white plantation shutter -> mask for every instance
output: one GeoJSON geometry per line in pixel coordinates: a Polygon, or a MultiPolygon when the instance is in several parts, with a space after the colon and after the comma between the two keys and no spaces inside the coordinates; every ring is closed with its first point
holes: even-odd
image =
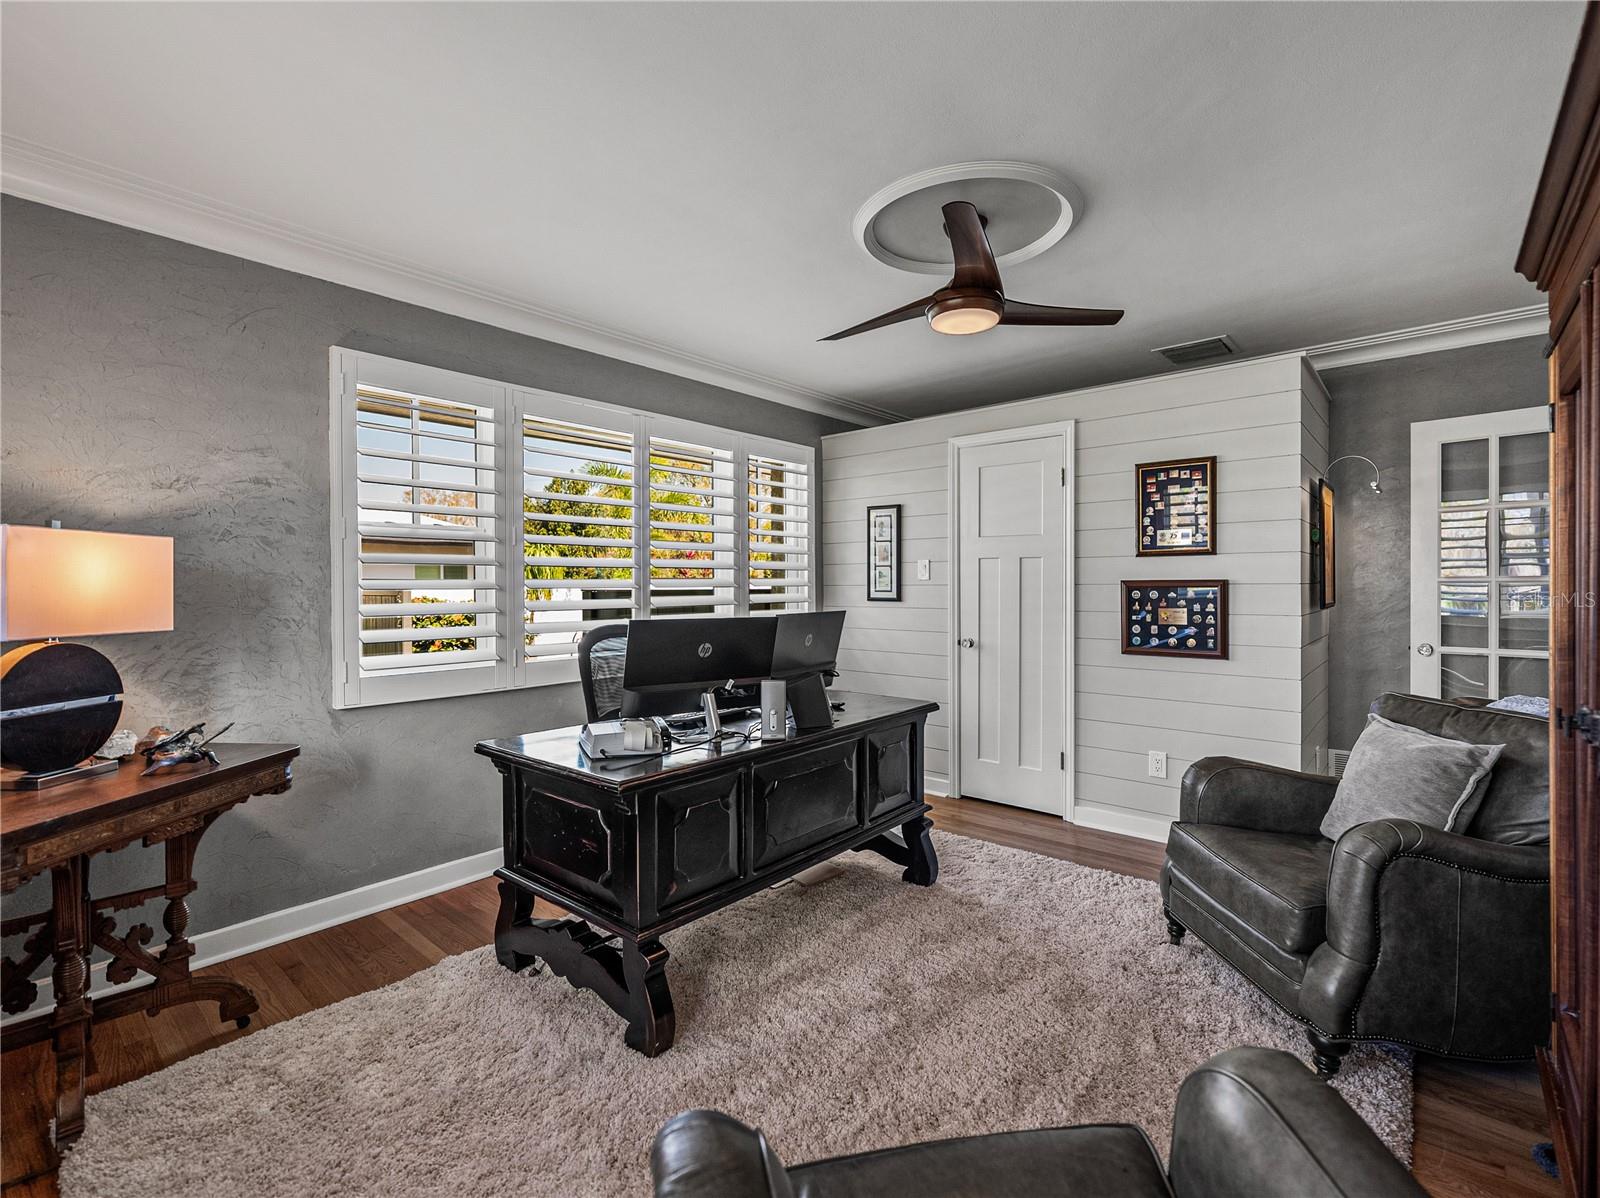
{"type": "Polygon", "coordinates": [[[637,569],[636,438],[631,417],[612,421],[625,427],[605,427],[586,412],[587,422],[521,413],[522,529],[524,652],[532,666],[575,661],[578,641],[589,628],[634,616],[637,569]]]}
{"type": "Polygon", "coordinates": [[[747,579],[748,611],[753,614],[808,610],[811,605],[811,485],[809,461],[792,460],[792,453],[780,457],[751,450],[746,461],[747,547],[747,579]]]}
{"type": "Polygon", "coordinates": [[[345,651],[335,677],[336,696],[352,704],[472,692],[499,686],[508,653],[501,567],[503,480],[499,466],[500,392],[480,384],[460,386],[452,375],[424,369],[354,371],[337,371],[338,400],[335,411],[336,479],[345,499],[344,511],[334,513],[339,533],[335,629],[345,651]]]}
{"type": "Polygon", "coordinates": [[[330,352],[330,418],[333,704],[339,708],[468,694],[577,679],[577,644],[589,628],[631,619],[809,610],[817,588],[813,572],[814,460],[810,448],[334,347],[330,352]]]}
{"type": "Polygon", "coordinates": [[[734,615],[739,601],[735,564],[735,494],[734,451],[653,433],[649,440],[649,577],[648,612],[651,616],[734,615]]]}

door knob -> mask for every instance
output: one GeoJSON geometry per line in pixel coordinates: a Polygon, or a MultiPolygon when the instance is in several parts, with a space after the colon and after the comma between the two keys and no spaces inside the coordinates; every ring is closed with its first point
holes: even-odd
{"type": "Polygon", "coordinates": [[[1435,647],[1430,643],[1423,643],[1418,645],[1417,649],[1417,653],[1424,658],[1431,657],[1435,651],[1435,647]]]}
{"type": "Polygon", "coordinates": [[[969,649],[975,647],[976,642],[973,638],[968,637],[960,638],[957,643],[960,647],[969,649]]]}

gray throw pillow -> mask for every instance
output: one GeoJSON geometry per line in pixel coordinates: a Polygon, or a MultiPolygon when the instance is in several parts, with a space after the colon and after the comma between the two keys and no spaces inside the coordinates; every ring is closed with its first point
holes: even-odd
{"type": "Polygon", "coordinates": [[[1488,788],[1489,774],[1506,746],[1472,744],[1435,735],[1371,714],[1349,757],[1333,801],[1320,824],[1321,833],[1333,841],[1357,824],[1388,818],[1401,818],[1448,831],[1462,832],[1468,825],[1488,788]]]}

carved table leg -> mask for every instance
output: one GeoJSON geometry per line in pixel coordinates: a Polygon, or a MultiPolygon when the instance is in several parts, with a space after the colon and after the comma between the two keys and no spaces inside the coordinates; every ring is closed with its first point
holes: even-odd
{"type": "Polygon", "coordinates": [[[900,827],[903,843],[887,835],[881,835],[860,846],[857,851],[874,851],[896,863],[907,866],[902,875],[904,881],[923,886],[931,886],[936,881],[938,873],[937,857],[931,841],[932,821],[920,814],[900,827]]]}
{"type": "MultiPolygon", "coordinates": [[[[187,897],[195,891],[193,864],[199,839],[214,820],[216,815],[197,819],[164,839],[165,881],[153,896],[167,899],[162,921],[168,936],[159,954],[153,955],[142,948],[152,933],[142,924],[123,937],[115,937],[111,917],[101,916],[99,931],[90,926],[96,944],[113,955],[108,977],[114,981],[133,977],[136,971],[152,974],[154,983],[106,996],[96,1004],[95,1018],[98,1023],[141,1010],[151,1017],[172,1006],[195,1001],[214,1001],[219,1005],[219,1021],[233,1023],[241,1030],[248,1027],[259,1005],[255,995],[243,984],[221,977],[194,978],[190,968],[195,949],[187,934],[190,917],[187,897]]],[[[145,892],[133,892],[96,901],[96,906],[117,908],[129,900],[144,901],[145,892]]]]}
{"type": "Polygon", "coordinates": [[[502,879],[498,884],[499,904],[495,927],[496,958],[501,965],[515,973],[535,963],[534,956],[514,951],[506,935],[513,927],[524,925],[529,921],[534,903],[533,895],[521,887],[502,879]]]}
{"type": "Polygon", "coordinates": [[[91,1030],[92,1003],[87,995],[89,939],[88,859],[82,855],[52,870],[54,986],[55,1008],[51,1023],[55,1062],[56,1084],[55,1143],[64,1147],[81,1136],[84,1128],[84,1105],[88,1067],[86,1058],[91,1030]]]}
{"type": "Polygon", "coordinates": [[[937,880],[938,868],[937,857],[931,841],[932,821],[925,816],[920,816],[902,826],[901,830],[909,851],[910,859],[902,880],[921,886],[931,886],[937,880]]]}
{"type": "Polygon", "coordinates": [[[242,984],[223,978],[194,979],[190,971],[190,960],[196,950],[186,934],[190,916],[187,899],[196,887],[193,878],[193,865],[199,839],[214,820],[214,815],[195,828],[165,842],[167,908],[163,916],[163,925],[169,936],[160,954],[161,970],[151,1013],[171,1003],[209,1000],[218,1002],[220,1022],[232,1022],[241,1030],[247,1028],[260,1005],[254,994],[242,984]]]}
{"type": "Polygon", "coordinates": [[[623,959],[630,1009],[627,1015],[630,1021],[624,1038],[628,1046],[648,1057],[654,1057],[670,1048],[675,1038],[675,1013],[665,973],[669,953],[657,938],[633,944],[624,942],[623,959]]]}
{"type": "Polygon", "coordinates": [[[512,891],[521,892],[521,888],[502,880],[500,916],[496,928],[496,958],[508,968],[519,969],[536,958],[543,960],[551,973],[567,980],[574,988],[592,991],[628,1022],[625,1043],[651,1058],[667,1050],[673,1043],[676,1019],[664,970],[669,954],[658,938],[635,943],[602,933],[579,918],[531,919],[516,913],[525,907],[512,891]]]}

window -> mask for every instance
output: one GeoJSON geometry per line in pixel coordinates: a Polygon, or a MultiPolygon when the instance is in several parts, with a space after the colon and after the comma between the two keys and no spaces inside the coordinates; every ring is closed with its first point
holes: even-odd
{"type": "Polygon", "coordinates": [[[631,428],[611,427],[525,414],[521,421],[524,594],[525,621],[524,654],[533,662],[575,661],[576,643],[591,626],[630,619],[634,611],[636,503],[635,436],[631,428]]]}
{"type": "Polygon", "coordinates": [[[747,456],[746,491],[748,513],[747,584],[750,611],[757,614],[810,609],[810,462],[752,453],[747,456]]]}
{"type": "Polygon", "coordinates": [[[351,707],[577,680],[577,642],[593,626],[632,619],[809,610],[814,592],[810,575],[812,449],[336,348],[330,353],[334,659],[334,706],[351,707]]]}
{"type": "Polygon", "coordinates": [[[655,616],[731,615],[737,611],[734,542],[735,506],[733,452],[670,437],[651,436],[649,446],[650,495],[649,528],[650,615],[655,616]]]}

